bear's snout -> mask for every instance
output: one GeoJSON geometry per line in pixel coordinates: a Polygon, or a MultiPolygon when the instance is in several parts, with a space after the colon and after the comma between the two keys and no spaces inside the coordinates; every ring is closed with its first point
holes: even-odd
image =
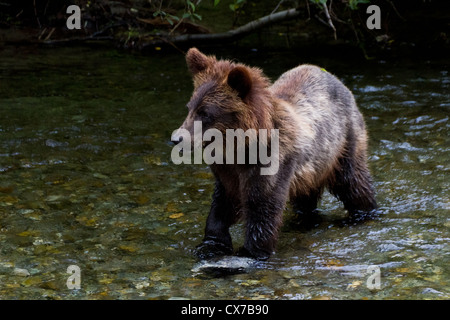
{"type": "Polygon", "coordinates": [[[171,141],[175,143],[175,144],[179,144],[178,143],[183,141],[183,135],[181,133],[181,129],[183,128],[180,128],[175,131],[174,132],[171,137],[171,141]]]}

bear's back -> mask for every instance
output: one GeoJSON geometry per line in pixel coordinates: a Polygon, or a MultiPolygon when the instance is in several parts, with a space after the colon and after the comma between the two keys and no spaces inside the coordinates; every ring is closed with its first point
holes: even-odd
{"type": "Polygon", "coordinates": [[[344,84],[333,75],[317,66],[305,64],[292,69],[282,74],[276,82],[270,88],[273,94],[278,98],[288,102],[295,107],[302,107],[306,104],[322,105],[325,100],[327,107],[335,107],[347,109],[356,109],[356,105],[352,93],[346,88],[344,84]]]}
{"type": "Polygon", "coordinates": [[[284,73],[280,77],[270,88],[272,95],[279,99],[284,100],[293,110],[298,115],[305,121],[314,123],[315,126],[336,126],[336,130],[356,126],[363,131],[365,130],[362,116],[357,107],[353,94],[340,80],[330,73],[316,66],[305,64],[292,69],[284,73]]]}
{"type": "Polygon", "coordinates": [[[317,66],[309,65],[301,65],[284,73],[270,88],[273,96],[286,102],[283,106],[292,110],[297,124],[296,137],[296,145],[300,151],[300,157],[297,165],[293,188],[298,189],[304,186],[319,187],[336,165],[338,159],[346,148],[349,137],[353,137],[364,145],[366,135],[362,116],[357,107],[352,93],[342,82],[333,75],[317,66]]]}

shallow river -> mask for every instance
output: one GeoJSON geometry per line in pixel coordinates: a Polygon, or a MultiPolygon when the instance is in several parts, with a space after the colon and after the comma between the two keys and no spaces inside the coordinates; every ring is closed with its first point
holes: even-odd
{"type": "MultiPolygon", "coordinates": [[[[298,230],[291,208],[287,208],[276,254],[266,262],[257,265],[244,273],[218,276],[198,269],[192,250],[200,243],[213,189],[213,179],[207,165],[174,165],[170,160],[171,134],[183,121],[192,86],[182,54],[139,56],[108,50],[94,50],[79,48],[7,48],[0,50],[0,299],[164,299],[175,298],[208,299],[450,299],[449,241],[450,77],[448,65],[428,61],[393,63],[376,61],[360,64],[322,59],[311,59],[294,53],[245,51],[219,54],[262,67],[272,79],[299,63],[310,62],[319,64],[338,76],[353,91],[366,120],[370,135],[370,166],[374,177],[381,214],[378,219],[359,225],[342,225],[338,220],[346,216],[341,204],[326,193],[320,204],[322,223],[310,230],[298,230]],[[77,265],[81,273],[80,289],[69,289],[67,267],[77,265]]],[[[235,248],[244,242],[242,224],[231,228],[235,248]]]]}

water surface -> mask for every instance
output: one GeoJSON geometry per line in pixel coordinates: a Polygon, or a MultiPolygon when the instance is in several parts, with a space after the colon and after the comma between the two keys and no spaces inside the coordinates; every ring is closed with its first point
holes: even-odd
{"type": "MultiPolygon", "coordinates": [[[[323,222],[312,230],[299,230],[291,210],[287,208],[276,254],[268,261],[245,273],[217,277],[193,270],[197,262],[193,256],[193,248],[200,243],[213,189],[213,177],[206,165],[173,165],[170,160],[170,135],[183,121],[192,87],[182,54],[139,56],[108,50],[92,50],[84,48],[7,48],[0,50],[0,299],[167,299],[171,298],[216,299],[450,299],[449,280],[449,151],[450,77],[448,65],[424,61],[419,64],[412,62],[394,64],[381,61],[360,64],[308,57],[288,52],[243,52],[223,54],[263,68],[272,79],[299,63],[311,62],[319,64],[342,79],[354,93],[367,124],[370,136],[370,163],[382,215],[379,219],[361,225],[343,226],[337,221],[346,215],[341,204],[325,193],[320,205],[323,222]],[[78,265],[81,270],[81,290],[69,290],[66,285],[68,265],[78,265]],[[380,290],[367,288],[368,266],[380,267],[380,290]]],[[[232,227],[235,248],[244,242],[242,224],[232,227]]]]}

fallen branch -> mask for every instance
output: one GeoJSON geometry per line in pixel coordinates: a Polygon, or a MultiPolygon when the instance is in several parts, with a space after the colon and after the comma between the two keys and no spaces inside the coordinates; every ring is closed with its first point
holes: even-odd
{"type": "MultiPolygon", "coordinates": [[[[243,37],[257,30],[272,24],[298,17],[301,13],[297,8],[290,9],[271,14],[250,22],[236,29],[227,31],[222,33],[194,34],[186,34],[174,36],[166,35],[160,35],[154,36],[152,40],[148,40],[141,45],[141,49],[145,49],[149,47],[166,45],[168,44],[176,47],[176,45],[185,43],[194,44],[220,42],[220,43],[233,41],[243,37]]],[[[110,29],[126,23],[121,23],[112,25],[87,37],[56,40],[48,40],[40,42],[46,44],[73,43],[102,40],[113,40],[113,36],[102,36],[110,29]]]]}
{"type": "MultiPolygon", "coordinates": [[[[103,41],[107,40],[108,41],[115,40],[113,36],[103,36],[109,30],[120,26],[127,25],[126,22],[118,22],[118,23],[108,26],[103,29],[92,34],[86,37],[76,37],[64,39],[51,40],[49,39],[53,32],[55,28],[53,28],[49,35],[45,39],[45,40],[38,43],[48,45],[69,44],[74,44],[86,42],[97,41],[103,41]]],[[[45,28],[39,38],[39,41],[46,30],[45,28]]]]}
{"type": "Polygon", "coordinates": [[[81,37],[63,39],[53,40],[48,40],[40,42],[38,42],[39,44],[48,45],[64,45],[81,44],[100,41],[115,41],[114,37],[110,36],[101,36],[99,37],[81,37]]]}
{"type": "Polygon", "coordinates": [[[300,11],[295,8],[271,14],[250,22],[236,29],[227,31],[222,33],[204,34],[187,34],[170,37],[166,37],[160,36],[160,39],[151,40],[142,45],[143,49],[150,46],[156,46],[168,43],[178,44],[187,43],[193,44],[219,42],[228,42],[236,40],[245,36],[253,32],[254,31],[275,23],[295,18],[300,15],[300,11]]]}

